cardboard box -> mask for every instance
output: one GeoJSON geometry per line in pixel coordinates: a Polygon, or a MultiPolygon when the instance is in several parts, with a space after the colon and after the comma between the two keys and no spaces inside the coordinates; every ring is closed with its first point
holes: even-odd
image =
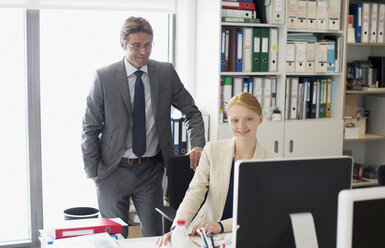
{"type": "Polygon", "coordinates": [[[345,95],[345,116],[356,116],[357,112],[358,96],[359,95],[345,95]]]}
{"type": "Polygon", "coordinates": [[[360,137],[365,136],[366,130],[366,117],[357,117],[345,116],[344,120],[345,138],[346,139],[351,139],[360,137]]]}
{"type": "Polygon", "coordinates": [[[133,223],[135,224],[130,224],[128,227],[128,237],[126,238],[137,238],[142,237],[141,228],[140,224],[138,223],[133,223]]]}

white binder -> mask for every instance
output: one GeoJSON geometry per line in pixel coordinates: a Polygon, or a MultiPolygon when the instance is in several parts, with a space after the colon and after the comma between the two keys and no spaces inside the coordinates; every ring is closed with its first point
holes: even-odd
{"type": "Polygon", "coordinates": [[[253,33],[253,29],[248,27],[246,28],[242,28],[243,34],[243,55],[242,72],[251,72],[252,70],[252,49],[253,33]]]}
{"type": "Polygon", "coordinates": [[[298,96],[298,88],[299,78],[297,77],[293,77],[292,79],[291,77],[291,81],[290,100],[290,107],[291,105],[290,114],[290,119],[295,119],[297,118],[297,114],[298,96]]]}
{"type": "Polygon", "coordinates": [[[306,29],[307,21],[306,22],[307,12],[307,0],[298,0],[297,15],[297,20],[298,18],[297,25],[296,29],[306,29]]]}
{"type": "Polygon", "coordinates": [[[369,41],[369,31],[370,13],[370,3],[363,3],[362,12],[362,25],[361,42],[364,43],[368,43],[369,41]]]}
{"type": "Polygon", "coordinates": [[[294,42],[287,42],[286,51],[286,72],[290,73],[295,72],[295,52],[296,46],[294,42]]]}
{"type": "Polygon", "coordinates": [[[268,66],[269,72],[277,72],[278,68],[278,29],[276,28],[270,28],[270,34],[269,32],[270,37],[269,39],[270,43],[269,56],[269,64],[268,66]]]}
{"type": "Polygon", "coordinates": [[[316,49],[316,43],[314,42],[307,42],[306,49],[306,63],[305,72],[308,73],[314,73],[315,71],[315,67],[316,49]]]}
{"type": "Polygon", "coordinates": [[[317,29],[320,30],[328,30],[327,9],[328,3],[327,5],[327,0],[317,0],[317,29]]]}
{"type": "Polygon", "coordinates": [[[295,72],[305,72],[306,64],[306,48],[307,42],[297,41],[299,42],[295,42],[296,46],[296,50],[295,65],[295,72]]]}
{"type": "Polygon", "coordinates": [[[316,64],[316,72],[327,72],[327,42],[322,42],[322,41],[316,43],[316,59],[317,57],[316,64]]]}
{"type": "Polygon", "coordinates": [[[370,16],[369,31],[370,29],[369,36],[369,42],[372,43],[376,43],[377,41],[377,31],[378,13],[378,4],[376,3],[371,3],[370,6],[370,16]]]}
{"type": "Polygon", "coordinates": [[[297,16],[298,0],[288,0],[288,5],[287,16],[288,14],[287,23],[287,28],[290,29],[295,29],[297,25],[297,20],[298,22],[297,16]]]}
{"type": "Polygon", "coordinates": [[[341,0],[331,0],[329,1],[328,14],[329,12],[328,21],[328,29],[331,30],[340,30],[340,26],[341,8],[341,0]]]}
{"type": "Polygon", "coordinates": [[[316,30],[317,28],[317,0],[308,0],[307,3],[307,14],[306,29],[309,30],[316,30]]]}
{"type": "Polygon", "coordinates": [[[384,43],[385,19],[385,4],[379,4],[378,10],[379,8],[378,15],[377,32],[377,43],[384,43]]]}
{"type": "Polygon", "coordinates": [[[284,24],[285,18],[285,0],[265,0],[266,11],[266,15],[267,23],[276,24],[284,24]]]}
{"type": "Polygon", "coordinates": [[[253,78],[254,88],[254,95],[262,106],[263,102],[263,78],[261,77],[255,77],[253,78]]]}

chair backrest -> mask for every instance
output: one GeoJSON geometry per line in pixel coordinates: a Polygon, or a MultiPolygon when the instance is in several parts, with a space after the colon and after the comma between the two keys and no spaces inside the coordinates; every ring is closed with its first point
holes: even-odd
{"type": "Polygon", "coordinates": [[[194,175],[194,171],[190,167],[190,160],[188,155],[184,155],[186,156],[171,157],[168,161],[166,169],[167,169],[168,184],[167,186],[168,192],[169,204],[177,210],[184,197],[185,193],[188,188],[189,184],[192,179],[194,175]]]}
{"type": "Polygon", "coordinates": [[[381,186],[385,186],[385,165],[382,165],[378,167],[378,184],[381,186]]]}

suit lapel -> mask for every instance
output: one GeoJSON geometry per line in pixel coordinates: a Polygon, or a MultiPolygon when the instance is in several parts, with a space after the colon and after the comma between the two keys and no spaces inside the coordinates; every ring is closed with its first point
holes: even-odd
{"type": "Polygon", "coordinates": [[[153,62],[150,59],[148,62],[148,74],[150,87],[151,93],[152,110],[154,118],[155,119],[156,119],[157,107],[158,100],[159,86],[159,77],[157,73],[156,69],[153,62]]]}
{"type": "Polygon", "coordinates": [[[118,63],[118,65],[116,69],[117,71],[116,76],[116,80],[121,93],[123,99],[128,111],[130,117],[131,115],[132,117],[132,109],[130,95],[128,84],[128,81],[126,71],[124,65],[124,61],[120,62],[122,63],[118,63]]]}
{"type": "Polygon", "coordinates": [[[225,201],[226,201],[229,187],[231,172],[231,168],[234,157],[235,139],[236,138],[233,138],[227,141],[222,148],[220,154],[220,164],[221,166],[223,186],[221,192],[222,192],[221,197],[223,205],[224,207],[225,201]]]}

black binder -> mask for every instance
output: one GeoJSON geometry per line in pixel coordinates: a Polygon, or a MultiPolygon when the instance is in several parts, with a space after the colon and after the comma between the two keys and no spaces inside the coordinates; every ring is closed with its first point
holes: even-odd
{"type": "Polygon", "coordinates": [[[383,56],[370,56],[369,59],[372,63],[373,67],[377,70],[377,79],[379,83],[378,87],[382,87],[381,88],[385,87],[385,57],[383,56]]]}

